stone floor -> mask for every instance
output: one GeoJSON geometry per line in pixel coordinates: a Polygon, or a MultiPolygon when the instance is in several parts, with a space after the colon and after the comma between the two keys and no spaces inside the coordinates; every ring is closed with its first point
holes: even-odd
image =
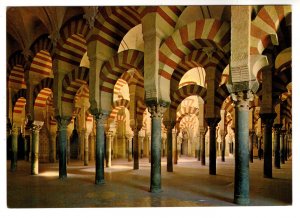
{"type": "MultiPolygon", "coordinates": [[[[174,173],[166,172],[166,158],[162,158],[162,186],[163,192],[158,194],[153,194],[149,192],[150,182],[150,165],[147,158],[140,159],[140,170],[132,170],[133,162],[129,162],[125,160],[112,160],[112,168],[105,168],[105,176],[106,184],[102,185],[94,185],[95,173],[94,163],[90,163],[89,166],[83,166],[83,162],[77,161],[72,161],[67,165],[68,177],[66,180],[58,180],[58,163],[52,164],[40,164],[40,174],[36,176],[30,176],[30,162],[19,161],[17,171],[13,173],[9,172],[10,162],[7,162],[7,206],[10,208],[59,208],[64,207],[68,208],[79,207],[157,207],[234,206],[233,202],[234,178],[234,158],[228,157],[224,163],[218,157],[217,164],[217,176],[208,175],[208,159],[206,166],[201,166],[201,164],[193,158],[182,157],[177,165],[174,165],[174,173]]],[[[263,160],[254,159],[254,163],[250,163],[250,193],[251,205],[290,205],[292,202],[292,159],[283,164],[281,169],[273,169],[273,179],[267,179],[263,177],[263,160]]]]}

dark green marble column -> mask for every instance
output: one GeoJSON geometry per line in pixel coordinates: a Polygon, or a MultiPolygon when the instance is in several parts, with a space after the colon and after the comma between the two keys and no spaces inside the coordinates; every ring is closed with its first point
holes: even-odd
{"type": "Polygon", "coordinates": [[[261,139],[261,136],[259,136],[257,140],[258,146],[258,155],[260,161],[262,157],[261,139]]]}
{"type": "Polygon", "coordinates": [[[71,121],[71,117],[67,116],[60,116],[56,117],[58,125],[58,134],[59,152],[59,179],[63,179],[67,178],[67,158],[66,154],[67,144],[67,127],[68,125],[71,121]]]}
{"type": "Polygon", "coordinates": [[[281,163],[284,164],[285,164],[286,156],[285,152],[286,154],[285,139],[285,134],[286,130],[284,129],[281,130],[280,138],[280,142],[281,156],[281,163]]]}
{"type": "Polygon", "coordinates": [[[158,193],[162,191],[161,188],[161,142],[162,144],[161,135],[161,120],[166,109],[167,108],[160,105],[151,105],[148,109],[151,115],[151,177],[150,188],[150,192],[154,193],[158,193]]]}
{"type": "Polygon", "coordinates": [[[44,122],[38,122],[34,121],[31,128],[32,132],[32,142],[31,159],[31,174],[34,175],[38,175],[39,169],[39,132],[42,127],[43,123],[44,122]]]}
{"type": "Polygon", "coordinates": [[[12,172],[16,171],[17,165],[17,157],[18,153],[17,155],[18,147],[18,137],[19,131],[18,127],[15,126],[15,124],[13,124],[12,131],[12,140],[11,138],[12,145],[11,162],[11,170],[12,172]]]}
{"type": "Polygon", "coordinates": [[[28,159],[28,154],[27,156],[28,151],[28,147],[27,142],[25,135],[23,135],[24,149],[24,160],[27,161],[28,159]]]}
{"type": "Polygon", "coordinates": [[[261,113],[260,116],[261,118],[264,131],[263,134],[263,139],[264,149],[263,153],[264,157],[264,177],[267,178],[272,178],[272,128],[274,120],[276,116],[276,114],[274,113],[261,113]]]}
{"type": "Polygon", "coordinates": [[[135,170],[139,169],[139,150],[138,135],[139,130],[136,128],[134,129],[133,144],[133,158],[134,160],[133,165],[133,169],[135,170]]]}
{"type": "Polygon", "coordinates": [[[221,158],[222,162],[225,162],[225,156],[226,142],[225,138],[226,134],[226,133],[225,129],[222,134],[221,132],[222,143],[221,141],[221,158]]]}
{"type": "Polygon", "coordinates": [[[235,125],[236,129],[235,134],[235,169],[234,190],[234,203],[241,205],[248,205],[250,200],[249,199],[249,103],[252,98],[253,94],[249,91],[247,92],[239,92],[231,95],[235,103],[235,125]]]}
{"type": "Polygon", "coordinates": [[[201,165],[203,165],[203,167],[206,163],[205,144],[205,130],[201,130],[203,131],[200,131],[200,149],[201,155],[200,153],[201,159],[201,165]]]}
{"type": "Polygon", "coordinates": [[[275,133],[274,144],[274,149],[275,153],[274,164],[275,168],[281,169],[280,168],[280,135],[282,124],[274,124],[275,133]]]}
{"type": "Polygon", "coordinates": [[[165,126],[167,129],[167,172],[173,172],[173,160],[172,162],[173,156],[173,135],[172,131],[175,125],[175,122],[171,121],[168,121],[164,122],[165,126]]]}
{"type": "Polygon", "coordinates": [[[216,175],[216,127],[220,121],[220,118],[216,118],[205,118],[206,121],[209,127],[209,148],[209,174],[212,175],[216,175]]]}
{"type": "Polygon", "coordinates": [[[106,121],[108,115],[101,113],[95,115],[96,125],[96,162],[95,160],[96,167],[95,184],[103,184],[105,183],[104,178],[104,153],[105,139],[104,141],[105,134],[105,130],[104,125],[106,121]]]}
{"type": "Polygon", "coordinates": [[[252,164],[253,162],[253,142],[254,144],[253,140],[254,141],[253,137],[254,139],[254,133],[256,133],[252,130],[250,130],[249,135],[249,159],[252,164]]]}

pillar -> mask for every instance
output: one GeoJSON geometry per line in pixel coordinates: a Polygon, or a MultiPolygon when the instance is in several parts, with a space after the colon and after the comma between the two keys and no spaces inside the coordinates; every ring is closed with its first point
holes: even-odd
{"type": "Polygon", "coordinates": [[[249,204],[249,103],[251,99],[252,101],[253,96],[251,91],[243,91],[232,94],[232,97],[235,103],[235,118],[236,116],[235,122],[236,132],[235,137],[236,137],[235,141],[236,145],[235,148],[235,168],[234,197],[234,201],[236,204],[245,205],[249,204]]]}
{"type": "Polygon", "coordinates": [[[90,136],[90,153],[89,151],[90,157],[88,158],[92,161],[95,161],[95,133],[94,135],[93,130],[90,136]]]}
{"type": "Polygon", "coordinates": [[[203,131],[200,131],[200,147],[201,155],[200,153],[201,159],[200,157],[201,161],[201,165],[205,166],[206,162],[205,147],[205,130],[201,130],[203,131]]]}
{"type": "Polygon", "coordinates": [[[18,127],[14,124],[12,128],[12,138],[11,143],[12,141],[12,146],[11,163],[11,170],[12,172],[16,171],[17,165],[17,159],[18,143],[18,137],[19,131],[18,127]]]}
{"type": "Polygon", "coordinates": [[[105,183],[104,178],[104,139],[105,135],[104,131],[105,131],[104,125],[106,121],[107,117],[107,115],[102,113],[99,113],[95,115],[96,125],[96,164],[95,162],[96,167],[95,184],[103,184],[105,183]]]}
{"type": "Polygon", "coordinates": [[[163,106],[158,104],[155,104],[148,107],[149,112],[151,115],[151,175],[150,188],[150,192],[156,193],[161,192],[161,121],[164,113],[166,109],[167,108],[163,106]]]}
{"type": "Polygon", "coordinates": [[[133,165],[133,169],[135,170],[139,169],[139,150],[138,135],[139,130],[138,128],[134,128],[133,144],[133,158],[134,160],[133,165]]]}
{"type": "MultiPolygon", "coordinates": [[[[28,159],[28,154],[27,156],[28,150],[28,146],[27,141],[25,136],[25,132],[24,134],[22,137],[23,137],[24,147],[24,152],[25,156],[24,154],[24,160],[27,161],[28,159]]],[[[25,131],[25,129],[23,130],[25,131]]]]}
{"type": "Polygon", "coordinates": [[[285,131],[286,130],[282,129],[280,135],[280,141],[281,157],[281,163],[284,164],[285,164],[286,157],[285,152],[286,154],[285,139],[285,131]]]}
{"type": "Polygon", "coordinates": [[[274,166],[278,169],[280,169],[280,155],[281,157],[280,152],[280,135],[282,124],[274,124],[275,133],[274,142],[274,151],[275,155],[274,162],[274,166]]]}
{"type": "Polygon", "coordinates": [[[258,157],[260,161],[262,157],[261,139],[261,136],[258,136],[257,140],[258,146],[258,157]]]}
{"type": "Polygon", "coordinates": [[[221,158],[222,162],[225,162],[225,157],[226,143],[226,142],[225,138],[226,134],[224,130],[221,132],[221,158]]]}
{"type": "Polygon", "coordinates": [[[276,116],[276,114],[274,113],[261,113],[260,116],[261,118],[264,131],[263,134],[263,139],[264,149],[263,153],[264,159],[264,177],[267,178],[272,178],[272,128],[274,120],[276,116]]]}
{"type": "Polygon", "coordinates": [[[127,136],[126,139],[127,137],[127,141],[128,153],[128,162],[131,162],[132,160],[132,136],[127,136]]]}
{"type": "Polygon", "coordinates": [[[175,122],[173,121],[167,121],[165,122],[164,122],[167,129],[167,172],[173,172],[173,140],[173,135],[172,131],[175,125],[175,122]]]}
{"type": "Polygon", "coordinates": [[[89,160],[89,133],[86,131],[84,135],[84,165],[87,166],[88,166],[89,160]]]}
{"type": "Polygon", "coordinates": [[[108,131],[106,134],[106,159],[105,157],[106,163],[106,167],[111,167],[111,162],[112,154],[111,156],[112,152],[111,154],[112,148],[113,136],[111,131],[108,131]]]}
{"type": "Polygon", "coordinates": [[[176,130],[174,129],[172,130],[173,142],[172,140],[173,145],[173,149],[174,153],[173,152],[174,159],[173,157],[174,161],[174,164],[177,164],[178,159],[177,144],[177,137],[176,130]]]}
{"type": "Polygon", "coordinates": [[[254,133],[256,133],[252,130],[250,130],[249,135],[249,159],[252,164],[253,162],[253,141],[254,133]]]}
{"type": "Polygon", "coordinates": [[[39,132],[42,127],[43,123],[44,122],[38,122],[34,121],[31,128],[32,132],[32,142],[31,159],[31,174],[34,175],[38,175],[39,167],[39,132]]]}
{"type": "Polygon", "coordinates": [[[56,132],[51,134],[50,135],[50,159],[49,157],[50,163],[55,163],[56,161],[56,132]]]}
{"type": "Polygon", "coordinates": [[[140,136],[139,139],[140,137],[141,149],[140,158],[143,158],[144,154],[144,137],[140,136]]]}
{"type": "Polygon", "coordinates": [[[209,132],[210,130],[209,137],[209,174],[212,175],[216,175],[216,127],[218,124],[220,120],[221,119],[216,117],[214,118],[205,118],[206,121],[209,127],[209,132]]]}
{"type": "Polygon", "coordinates": [[[68,125],[71,121],[71,117],[67,116],[59,116],[55,119],[57,119],[58,127],[58,134],[59,152],[59,179],[63,179],[67,178],[67,170],[66,163],[67,165],[66,159],[67,137],[67,127],[68,125]]]}

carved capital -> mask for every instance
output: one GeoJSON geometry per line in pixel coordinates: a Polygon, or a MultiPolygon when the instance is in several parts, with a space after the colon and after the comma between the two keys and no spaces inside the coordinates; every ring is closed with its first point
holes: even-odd
{"type": "Polygon", "coordinates": [[[94,117],[97,125],[105,126],[103,125],[105,124],[108,117],[108,114],[106,113],[97,113],[93,115],[95,116],[94,117]]]}
{"type": "Polygon", "coordinates": [[[163,122],[168,131],[171,131],[174,127],[176,123],[175,121],[165,121],[163,122]]]}
{"type": "Polygon", "coordinates": [[[59,131],[64,130],[66,130],[68,125],[70,124],[72,117],[68,116],[56,116],[57,123],[58,125],[58,129],[59,131]]]}
{"type": "Polygon", "coordinates": [[[262,122],[263,126],[272,127],[275,117],[276,119],[277,114],[275,113],[260,113],[260,115],[262,122]]]}
{"type": "Polygon", "coordinates": [[[149,106],[148,105],[148,110],[151,115],[150,117],[153,118],[162,118],[166,110],[167,110],[167,106],[166,105],[158,104],[153,104],[149,106]]]}
{"type": "Polygon", "coordinates": [[[60,34],[58,29],[54,30],[48,37],[51,41],[53,46],[53,50],[55,50],[57,46],[57,42],[58,42],[60,38],[60,34]]]}
{"type": "Polygon", "coordinates": [[[31,126],[31,129],[33,133],[38,133],[41,129],[43,126],[44,122],[40,121],[34,121],[31,126]]]}
{"type": "Polygon", "coordinates": [[[253,100],[253,94],[251,90],[247,90],[249,91],[243,91],[232,93],[231,92],[231,97],[235,104],[236,109],[237,108],[244,109],[249,109],[249,102],[253,100]]]}
{"type": "Polygon", "coordinates": [[[18,135],[19,133],[19,128],[14,124],[13,123],[12,130],[12,135],[18,135]]]}
{"type": "Polygon", "coordinates": [[[94,28],[94,24],[96,16],[98,12],[98,6],[86,6],[88,7],[84,7],[85,14],[83,16],[84,20],[85,18],[90,29],[93,29],[94,28]]]}
{"type": "Polygon", "coordinates": [[[217,117],[213,118],[205,118],[205,119],[207,123],[210,128],[216,128],[216,127],[220,121],[221,119],[217,117]]]}

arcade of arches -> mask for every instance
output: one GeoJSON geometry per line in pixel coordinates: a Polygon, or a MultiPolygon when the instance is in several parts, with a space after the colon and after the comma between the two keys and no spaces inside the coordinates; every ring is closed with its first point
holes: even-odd
{"type": "MultiPolygon", "coordinates": [[[[249,178],[251,167],[256,161],[262,173],[254,176],[272,180],[275,169],[284,173],[285,167],[292,159],[292,92],[291,69],[291,6],[159,6],[79,7],[12,7],[7,9],[7,142],[8,176],[10,180],[23,168],[28,168],[27,175],[38,175],[43,167],[56,165],[57,181],[70,182],[68,172],[74,163],[84,167],[92,167],[95,187],[104,187],[110,182],[106,180],[106,173],[117,161],[130,162],[132,170],[141,171],[141,162],[150,168],[147,185],[151,193],[160,193],[164,190],[161,161],[165,160],[167,175],[174,175],[182,160],[192,160],[200,169],[207,166],[206,175],[217,178],[219,166],[229,160],[235,172],[231,180],[234,184],[232,200],[235,204],[246,205],[250,203],[249,178]]],[[[38,177],[30,176],[30,181],[38,177]]],[[[8,187],[8,197],[11,191],[8,187]]]]}

